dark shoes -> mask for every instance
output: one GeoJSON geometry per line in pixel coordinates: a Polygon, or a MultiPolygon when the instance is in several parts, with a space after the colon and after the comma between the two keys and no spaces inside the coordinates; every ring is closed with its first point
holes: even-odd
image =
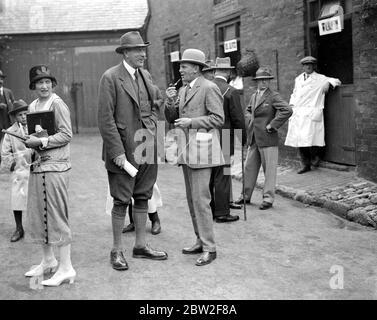
{"type": "Polygon", "coordinates": [[[155,260],[165,260],[168,258],[168,254],[166,252],[153,249],[147,244],[144,248],[133,248],[133,257],[136,258],[145,258],[155,260]]]}
{"type": "Polygon", "coordinates": [[[206,265],[210,263],[214,260],[216,259],[216,252],[205,252],[197,259],[196,264],[198,266],[202,266],[206,265]]]}
{"type": "Polygon", "coordinates": [[[23,238],[24,236],[24,231],[22,227],[18,228],[17,228],[11,237],[10,241],[12,242],[16,242],[23,238]]]}
{"type": "Polygon", "coordinates": [[[312,164],[314,167],[319,167],[320,162],[320,158],[319,156],[315,156],[313,161],[312,164]]]}
{"type": "Polygon", "coordinates": [[[306,172],[311,171],[311,167],[310,166],[306,166],[304,167],[296,173],[301,174],[302,174],[306,172]]]}
{"type": "Polygon", "coordinates": [[[161,227],[159,217],[157,212],[153,212],[155,213],[149,213],[149,218],[152,224],[151,229],[151,233],[154,235],[156,235],[160,233],[161,231],[161,227]]]}
{"type": "Polygon", "coordinates": [[[114,270],[126,270],[128,269],[128,265],[123,254],[123,251],[119,250],[112,250],[110,254],[110,262],[114,270]]]}
{"type": "Polygon", "coordinates": [[[129,225],[123,228],[122,233],[131,232],[135,231],[135,227],[134,223],[130,223],[129,225]]]}
{"type": "MultiPolygon", "coordinates": [[[[244,202],[243,198],[241,197],[235,201],[234,202],[235,204],[242,205],[244,202]]],[[[245,202],[246,204],[250,204],[250,199],[247,200],[246,198],[245,202]]]]}
{"type": "Polygon", "coordinates": [[[259,207],[260,210],[266,210],[272,207],[272,203],[264,201],[263,201],[261,205],[259,207]]]}
{"type": "Polygon", "coordinates": [[[239,216],[234,216],[230,214],[227,215],[214,218],[216,219],[214,220],[218,223],[220,223],[233,222],[239,220],[239,216]]]}
{"type": "Polygon", "coordinates": [[[233,203],[235,202],[230,202],[229,205],[230,208],[233,209],[242,209],[242,205],[238,204],[233,203]]]}
{"type": "Polygon", "coordinates": [[[183,254],[195,254],[202,253],[203,251],[203,249],[201,245],[199,244],[195,244],[194,246],[190,247],[183,248],[182,251],[183,254]]]}

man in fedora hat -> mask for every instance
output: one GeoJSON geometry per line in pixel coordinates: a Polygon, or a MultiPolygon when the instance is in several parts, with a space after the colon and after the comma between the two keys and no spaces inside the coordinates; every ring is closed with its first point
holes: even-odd
{"type": "Polygon", "coordinates": [[[205,64],[206,62],[207,67],[204,67],[202,71],[203,72],[203,76],[208,80],[213,81],[214,79],[214,75],[215,69],[213,68],[215,64],[216,63],[212,60],[206,60],[205,64]]]}
{"type": "Polygon", "coordinates": [[[146,48],[150,42],[144,42],[139,32],[133,31],[124,34],[120,39],[120,46],[116,48],[116,52],[122,56],[123,62],[107,70],[101,78],[99,86],[98,111],[98,124],[103,140],[103,158],[108,175],[110,193],[113,199],[112,217],[113,245],[110,255],[110,263],[115,270],[127,270],[128,266],[123,253],[122,234],[127,208],[131,203],[131,198],[134,198],[133,219],[135,224],[136,236],[133,252],[133,258],[144,258],[156,260],[166,260],[168,256],[166,252],[153,249],[147,244],[145,227],[147,218],[148,201],[152,196],[153,189],[157,176],[156,147],[156,130],[159,108],[162,103],[158,89],[153,83],[151,76],[143,67],[146,57],[146,48]],[[136,150],[139,144],[135,142],[135,134],[141,132],[146,138],[146,142],[153,152],[147,152],[147,160],[137,157],[136,150]],[[138,170],[136,176],[132,177],[123,169],[127,161],[138,170]]]}
{"type": "Polygon", "coordinates": [[[290,105],[293,109],[293,115],[289,123],[288,130],[285,142],[286,146],[298,147],[303,167],[297,173],[302,174],[311,170],[311,165],[318,167],[320,160],[320,148],[325,146],[324,133],[324,123],[323,112],[325,95],[329,89],[330,84],[335,87],[341,84],[339,79],[327,77],[314,71],[317,59],[311,56],[305,56],[300,62],[303,68],[303,73],[296,77],[295,82],[294,89],[290,99],[290,105]]]}
{"type": "MultiPolygon", "coordinates": [[[[4,135],[1,131],[3,130],[1,129],[7,129],[11,124],[11,119],[9,115],[9,111],[10,111],[12,107],[12,103],[14,102],[14,97],[12,91],[9,89],[4,87],[4,80],[6,76],[1,69],[0,71],[0,148],[1,150],[1,146],[4,135]]],[[[0,156],[0,160],[1,162],[1,158],[0,156]]]]}
{"type": "MultiPolygon", "coordinates": [[[[270,89],[270,83],[273,77],[269,67],[259,67],[254,78],[257,84],[257,91],[252,96],[246,111],[247,139],[248,150],[245,167],[245,202],[250,203],[251,196],[255,187],[261,164],[264,170],[265,180],[263,194],[263,201],[258,209],[265,210],[271,208],[275,197],[275,190],[278,159],[278,129],[288,120],[292,113],[292,111],[287,102],[282,99],[279,93],[270,89]]],[[[243,203],[242,195],[237,203],[243,203]]]]}
{"type": "Polygon", "coordinates": [[[229,79],[231,70],[235,68],[231,64],[229,57],[222,58],[218,57],[213,68],[215,71],[214,83],[218,86],[223,97],[223,107],[225,120],[222,128],[221,143],[226,165],[212,168],[212,171],[210,188],[211,186],[212,198],[211,205],[213,216],[217,223],[238,221],[239,216],[230,215],[230,207],[240,209],[240,205],[230,203],[231,183],[231,174],[230,172],[231,158],[234,154],[234,129],[238,129],[242,130],[242,136],[239,136],[240,141],[246,141],[245,120],[239,92],[227,83],[229,79]]]}
{"type": "MultiPolygon", "coordinates": [[[[11,237],[11,242],[15,242],[24,237],[24,231],[22,223],[22,212],[26,210],[27,206],[28,188],[28,183],[30,168],[32,150],[26,147],[22,140],[12,135],[6,134],[1,148],[2,166],[11,172],[11,206],[16,224],[16,229],[11,237]]],[[[28,104],[22,100],[17,100],[14,103],[9,113],[15,120],[14,124],[6,130],[21,137],[25,137],[27,134],[27,128],[26,115],[28,111],[28,104]]]]}
{"type": "Polygon", "coordinates": [[[165,106],[165,114],[167,121],[174,124],[179,134],[178,150],[179,154],[178,163],[182,165],[186,189],[186,195],[194,229],[197,238],[195,244],[182,250],[183,254],[201,254],[196,263],[197,267],[211,263],[216,257],[216,246],[214,237],[212,213],[210,205],[211,195],[209,184],[212,168],[224,164],[217,129],[221,128],[224,122],[223,101],[219,88],[212,82],[204,78],[202,74],[203,67],[208,67],[205,63],[205,55],[202,51],[195,49],[186,49],[183,53],[180,63],[180,72],[182,79],[186,86],[179,91],[179,96],[174,86],[166,89],[167,100],[165,106]]]}

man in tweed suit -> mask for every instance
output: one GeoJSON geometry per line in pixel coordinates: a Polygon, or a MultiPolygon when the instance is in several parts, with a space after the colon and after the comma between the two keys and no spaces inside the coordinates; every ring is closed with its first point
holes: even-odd
{"type": "Polygon", "coordinates": [[[187,83],[186,87],[181,89],[177,99],[177,92],[173,86],[166,89],[167,101],[165,108],[165,115],[168,122],[174,123],[181,135],[178,145],[179,155],[178,163],[182,165],[185,182],[187,199],[194,229],[197,239],[195,244],[182,250],[182,254],[192,254],[203,253],[196,261],[196,266],[202,266],[211,263],[216,257],[216,248],[214,236],[212,214],[210,205],[211,197],[209,185],[212,168],[223,164],[224,160],[221,151],[218,129],[224,124],[223,100],[219,89],[217,85],[203,77],[202,70],[206,66],[204,53],[196,49],[186,49],[180,61],[180,71],[183,82],[187,83]]]}

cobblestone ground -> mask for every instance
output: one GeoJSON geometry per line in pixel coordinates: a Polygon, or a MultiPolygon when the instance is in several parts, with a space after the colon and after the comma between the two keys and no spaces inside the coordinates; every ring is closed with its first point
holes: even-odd
{"type": "MultiPolygon", "coordinates": [[[[124,272],[115,271],[108,265],[112,239],[110,218],[105,212],[107,181],[103,165],[100,160],[101,148],[100,137],[93,135],[74,136],[72,147],[72,167],[70,189],[70,220],[74,237],[72,248],[72,261],[78,275],[73,285],[64,284],[58,288],[39,288],[37,279],[30,281],[22,275],[32,266],[40,262],[41,250],[26,239],[16,243],[8,242],[14,227],[13,218],[9,209],[9,184],[7,175],[0,174],[0,262],[0,299],[174,299],[182,300],[191,299],[339,299],[377,299],[376,239],[377,235],[374,230],[342,219],[321,208],[307,207],[302,203],[278,196],[272,210],[260,211],[257,207],[261,200],[260,191],[255,192],[252,199],[253,205],[247,206],[247,220],[243,221],[243,212],[235,209],[232,214],[240,214],[242,219],[232,224],[215,224],[218,258],[208,266],[197,268],[194,264],[196,257],[181,255],[181,248],[195,242],[186,202],[182,173],[179,168],[168,165],[160,166],[158,181],[162,194],[164,205],[160,212],[162,224],[162,233],[156,236],[149,235],[148,239],[152,246],[169,252],[168,261],[151,261],[131,258],[134,234],[124,234],[126,254],[130,269],[124,272]]],[[[234,198],[240,193],[241,184],[234,181],[234,198]]]]}

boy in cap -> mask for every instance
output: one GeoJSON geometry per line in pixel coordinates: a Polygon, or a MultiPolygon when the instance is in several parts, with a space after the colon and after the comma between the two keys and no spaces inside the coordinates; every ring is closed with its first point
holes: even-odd
{"type": "Polygon", "coordinates": [[[318,166],[320,159],[319,152],[321,147],[325,146],[324,135],[324,123],[323,112],[325,95],[329,89],[330,84],[335,87],[341,84],[339,79],[328,77],[313,71],[318,59],[311,56],[307,56],[300,60],[304,72],[299,75],[295,80],[294,90],[291,96],[289,104],[293,109],[293,115],[289,122],[285,145],[298,148],[303,166],[298,172],[299,175],[311,170],[311,165],[318,166]]]}
{"type": "MultiPolygon", "coordinates": [[[[24,237],[24,231],[22,223],[22,212],[26,210],[27,205],[28,187],[28,182],[30,169],[32,150],[26,147],[22,140],[14,136],[7,134],[5,135],[1,150],[2,162],[2,166],[11,171],[11,207],[13,211],[16,224],[16,229],[13,234],[10,241],[15,242],[24,237]]],[[[14,117],[15,121],[8,131],[21,137],[25,137],[27,134],[26,115],[28,111],[28,105],[22,100],[18,100],[14,102],[12,109],[8,112],[10,116],[14,117]]]]}

